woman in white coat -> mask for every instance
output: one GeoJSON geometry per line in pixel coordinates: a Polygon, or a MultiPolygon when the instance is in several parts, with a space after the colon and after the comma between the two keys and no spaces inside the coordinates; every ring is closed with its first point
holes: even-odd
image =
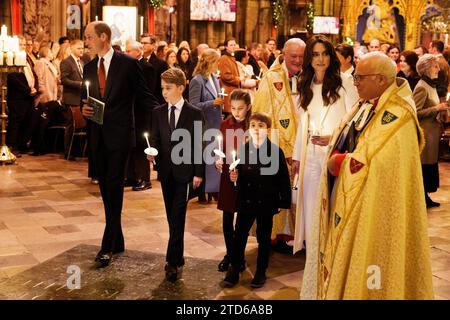
{"type": "Polygon", "coordinates": [[[359,98],[351,78],[340,73],[340,63],[332,44],[325,36],[314,36],[307,43],[304,56],[301,79],[299,83],[300,101],[300,117],[293,157],[293,172],[298,174],[298,184],[296,223],[294,242],[294,252],[301,250],[304,246],[304,240],[308,249],[308,239],[310,235],[314,209],[317,199],[317,191],[328,144],[333,131],[337,128],[345,115],[359,98]]]}

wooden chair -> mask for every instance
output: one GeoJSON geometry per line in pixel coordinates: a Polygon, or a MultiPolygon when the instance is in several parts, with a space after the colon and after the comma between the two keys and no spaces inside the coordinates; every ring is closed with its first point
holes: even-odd
{"type": "Polygon", "coordinates": [[[85,140],[83,149],[82,153],[82,157],[85,157],[85,155],[87,144],[87,137],[86,126],[87,124],[85,119],[83,116],[79,107],[71,107],[72,116],[73,120],[73,131],[67,155],[67,159],[69,159],[72,151],[73,144],[75,137],[84,137],[85,140]]]}

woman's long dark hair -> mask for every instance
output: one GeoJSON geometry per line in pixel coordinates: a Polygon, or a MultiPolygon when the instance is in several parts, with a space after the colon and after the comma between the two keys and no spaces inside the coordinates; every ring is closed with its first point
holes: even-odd
{"type": "Polygon", "coordinates": [[[193,69],[194,69],[192,65],[191,55],[188,49],[184,47],[181,47],[177,52],[177,57],[178,67],[185,73],[187,80],[190,80],[192,77],[193,69]],[[182,61],[181,55],[183,52],[184,51],[185,51],[189,53],[188,60],[185,62],[182,61]]]}
{"type": "Polygon", "coordinates": [[[313,48],[318,43],[323,43],[330,58],[330,63],[327,69],[323,80],[322,95],[325,107],[332,104],[340,98],[338,91],[342,86],[342,80],[340,74],[340,63],[332,44],[327,38],[321,35],[317,35],[310,38],[307,43],[305,51],[300,82],[298,87],[301,97],[300,105],[305,111],[313,98],[313,92],[311,88],[311,84],[315,76],[315,72],[311,64],[313,57],[313,48]]]}

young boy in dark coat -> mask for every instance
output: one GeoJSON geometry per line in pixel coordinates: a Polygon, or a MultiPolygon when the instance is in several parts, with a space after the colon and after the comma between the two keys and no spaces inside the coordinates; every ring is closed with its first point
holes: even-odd
{"type": "Polygon", "coordinates": [[[239,150],[237,159],[241,160],[236,170],[231,171],[230,176],[231,181],[237,182],[238,192],[238,210],[232,256],[232,263],[224,280],[225,286],[231,287],[239,282],[239,268],[245,260],[245,249],[249,232],[255,220],[257,224],[258,257],[256,273],[250,285],[255,288],[262,287],[266,280],[266,269],[268,268],[273,220],[273,215],[278,213],[280,208],[291,208],[291,192],[290,179],[285,157],[283,151],[267,138],[271,124],[271,120],[267,115],[260,113],[253,113],[250,118],[249,130],[251,139],[239,150]]]}

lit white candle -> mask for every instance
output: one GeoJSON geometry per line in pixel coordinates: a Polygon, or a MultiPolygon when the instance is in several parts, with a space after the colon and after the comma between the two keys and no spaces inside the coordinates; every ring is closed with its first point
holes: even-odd
{"type": "Polygon", "coordinates": [[[140,34],[141,36],[144,32],[143,33],[144,29],[144,17],[142,16],[140,16],[140,34]]]}
{"type": "Polygon", "coordinates": [[[11,41],[12,45],[12,51],[17,52],[19,52],[19,40],[17,36],[14,36],[11,41]]]}
{"type": "Polygon", "coordinates": [[[87,81],[85,83],[87,91],[87,98],[89,98],[89,87],[90,83],[91,82],[87,81]]]}
{"type": "Polygon", "coordinates": [[[95,17],[95,21],[98,21],[98,16],[96,15],[95,17]]]}
{"type": "MultiPolygon", "coordinates": [[[[233,163],[237,162],[236,161],[236,152],[234,149],[232,152],[233,163]]],[[[235,188],[237,186],[237,182],[235,180],[234,184],[235,188]]],[[[235,168],[232,170],[235,171],[235,168]]]]}
{"type": "Polygon", "coordinates": [[[6,38],[7,36],[7,29],[6,25],[3,25],[1,28],[1,36],[2,38],[6,38]]]}
{"type": "Polygon", "coordinates": [[[8,51],[7,53],[6,64],[8,66],[13,66],[14,64],[14,53],[12,51],[8,51]]]}
{"type": "Polygon", "coordinates": [[[217,137],[217,138],[219,146],[219,151],[222,152],[223,152],[222,149],[222,138],[219,134],[217,137]]]}
{"type": "Polygon", "coordinates": [[[10,51],[11,49],[11,41],[10,37],[5,37],[4,42],[4,46],[3,51],[6,52],[10,51]]]}
{"type": "Polygon", "coordinates": [[[144,134],[144,138],[145,137],[149,150],[151,148],[148,137],[149,137],[149,135],[146,131],[144,134]]]}
{"type": "Polygon", "coordinates": [[[21,52],[16,52],[15,57],[15,59],[14,64],[17,66],[25,66],[26,64],[26,53],[23,51],[19,51],[21,52]]]}
{"type": "Polygon", "coordinates": [[[27,64],[26,56],[27,58],[27,56],[25,51],[21,51],[20,56],[21,54],[21,58],[22,57],[20,66],[26,66],[27,64]]]}

